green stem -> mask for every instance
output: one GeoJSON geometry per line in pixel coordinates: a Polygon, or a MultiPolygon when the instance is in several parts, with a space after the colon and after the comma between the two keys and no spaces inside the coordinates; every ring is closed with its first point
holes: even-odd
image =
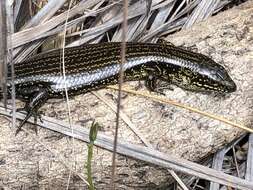
{"type": "Polygon", "coordinates": [[[99,128],[99,124],[94,122],[93,122],[91,127],[90,130],[89,137],[90,143],[86,146],[88,146],[88,151],[87,166],[86,165],[87,170],[87,174],[88,180],[87,180],[89,184],[89,190],[95,190],[95,189],[92,178],[92,172],[91,163],[93,155],[93,151],[94,141],[96,140],[98,128],[99,128]]]}

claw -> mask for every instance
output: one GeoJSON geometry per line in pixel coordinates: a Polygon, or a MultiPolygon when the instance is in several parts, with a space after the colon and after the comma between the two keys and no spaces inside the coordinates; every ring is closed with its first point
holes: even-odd
{"type": "MultiPolygon", "coordinates": [[[[41,111],[38,111],[33,113],[32,114],[34,118],[34,123],[37,124],[37,118],[39,118],[40,122],[43,123],[42,116],[41,117],[42,113],[41,111]]],[[[38,134],[38,125],[35,126],[35,132],[37,136],[38,134]]]]}

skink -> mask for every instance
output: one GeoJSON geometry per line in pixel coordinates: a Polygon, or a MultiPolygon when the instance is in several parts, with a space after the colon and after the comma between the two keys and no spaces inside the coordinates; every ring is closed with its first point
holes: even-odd
{"type": "MultiPolygon", "coordinates": [[[[22,62],[15,64],[15,78],[14,82],[16,90],[16,97],[26,103],[24,108],[18,109],[28,112],[25,118],[20,124],[17,130],[16,134],[20,131],[25,122],[33,115],[36,119],[39,108],[49,99],[65,97],[65,85],[68,90],[68,94],[72,96],[103,88],[108,85],[117,84],[121,61],[121,43],[111,43],[91,44],[65,49],[65,72],[66,76],[65,81],[62,72],[62,50],[59,49],[36,55],[22,62]]],[[[152,91],[157,91],[157,81],[160,80],[169,85],[173,84],[179,87],[187,90],[196,91],[230,93],[236,91],[236,85],[222,66],[206,56],[201,54],[192,52],[163,41],[155,44],[149,43],[134,43],[128,42],[126,45],[126,61],[123,65],[124,75],[124,81],[144,80],[147,88],[152,91]]],[[[11,80],[7,85],[10,92],[11,90],[11,80]]]]}

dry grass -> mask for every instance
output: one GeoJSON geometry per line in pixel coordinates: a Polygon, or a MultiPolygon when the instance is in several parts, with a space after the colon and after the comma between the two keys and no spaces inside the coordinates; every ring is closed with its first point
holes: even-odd
{"type": "MultiPolygon", "coordinates": [[[[198,22],[217,12],[231,1],[213,1],[185,0],[171,0],[161,1],[163,0],[150,1],[140,0],[142,1],[130,1],[128,16],[128,29],[126,36],[126,41],[149,41],[156,42],[156,40],[171,33],[175,32],[181,28],[187,28],[196,22],[198,22]]],[[[66,17],[66,5],[63,0],[59,1],[53,0],[46,4],[39,0],[28,6],[21,6],[17,11],[27,16],[16,18],[15,23],[20,27],[19,31],[14,34],[12,41],[13,47],[17,47],[15,61],[21,61],[42,44],[44,49],[59,47],[62,41],[62,34],[66,17]],[[23,25],[19,26],[19,21],[22,17],[22,21],[23,25]],[[36,14],[38,6],[40,10],[40,14],[36,14]],[[63,5],[65,5],[61,10],[57,10],[63,5]],[[32,46],[26,43],[33,42],[32,46]],[[51,37],[57,37],[53,41],[51,37]],[[18,48],[23,45],[23,48],[18,48]]],[[[68,47],[88,43],[96,43],[104,41],[121,41],[123,15],[122,12],[122,1],[111,1],[89,0],[79,2],[75,0],[69,14],[68,28],[66,42],[68,47]]]]}
{"type": "MultiPolygon", "coordinates": [[[[16,32],[12,36],[12,44],[14,48],[14,62],[22,61],[33,53],[61,47],[66,43],[66,47],[70,47],[87,43],[96,43],[108,41],[121,41],[121,36],[124,31],[122,27],[123,19],[123,5],[121,0],[112,1],[100,0],[73,1],[73,5],[67,14],[68,3],[63,0],[52,0],[48,2],[44,0],[29,0],[27,4],[16,4],[14,11],[14,20],[16,32]],[[65,22],[68,14],[68,21],[66,24],[66,37],[64,32],[65,22]]],[[[131,0],[128,9],[128,30],[125,32],[127,41],[155,42],[160,38],[165,37],[169,34],[176,32],[182,28],[189,28],[195,23],[204,20],[213,14],[215,14],[232,1],[227,0],[219,1],[209,0],[211,1],[189,0],[155,0],[151,1],[139,0],[131,0]]],[[[231,146],[227,147],[225,152],[233,152],[222,160],[231,158],[225,167],[228,173],[235,175],[241,176],[245,175],[249,181],[252,177],[251,171],[249,168],[245,174],[241,174],[240,168],[243,163],[238,163],[238,157],[237,152],[242,149],[235,146],[242,141],[236,141],[231,146]]],[[[187,185],[192,187],[192,189],[205,188],[200,181],[192,180],[187,185]]],[[[253,130],[226,120],[220,119],[230,124],[252,132],[253,130]]],[[[216,184],[212,183],[210,189],[213,190],[218,189],[216,184]]],[[[211,117],[206,113],[197,111],[199,113],[211,117]]],[[[126,116],[124,120],[130,124],[126,116]]],[[[248,143],[252,144],[252,136],[248,143]]],[[[145,138],[140,137],[144,143],[145,138]]],[[[65,161],[61,162],[66,166],[65,161]]],[[[69,170],[73,172],[71,166],[69,170]]],[[[238,147],[244,147],[243,144],[238,147]]],[[[222,168],[216,168],[218,171],[222,168]]],[[[213,178],[206,178],[211,180],[213,178]]]]}

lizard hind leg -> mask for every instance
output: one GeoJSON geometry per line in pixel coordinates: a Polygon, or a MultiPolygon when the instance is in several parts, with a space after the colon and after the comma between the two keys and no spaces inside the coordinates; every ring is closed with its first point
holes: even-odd
{"type": "MultiPolygon", "coordinates": [[[[21,130],[23,126],[28,120],[31,116],[34,116],[35,124],[37,120],[37,117],[41,118],[38,112],[39,108],[43,106],[44,105],[48,98],[48,90],[43,88],[33,94],[33,95],[26,104],[24,108],[18,109],[20,111],[26,111],[27,113],[25,118],[20,124],[17,128],[15,135],[17,135],[21,130]]],[[[37,129],[36,132],[37,134],[37,129]]]]}

